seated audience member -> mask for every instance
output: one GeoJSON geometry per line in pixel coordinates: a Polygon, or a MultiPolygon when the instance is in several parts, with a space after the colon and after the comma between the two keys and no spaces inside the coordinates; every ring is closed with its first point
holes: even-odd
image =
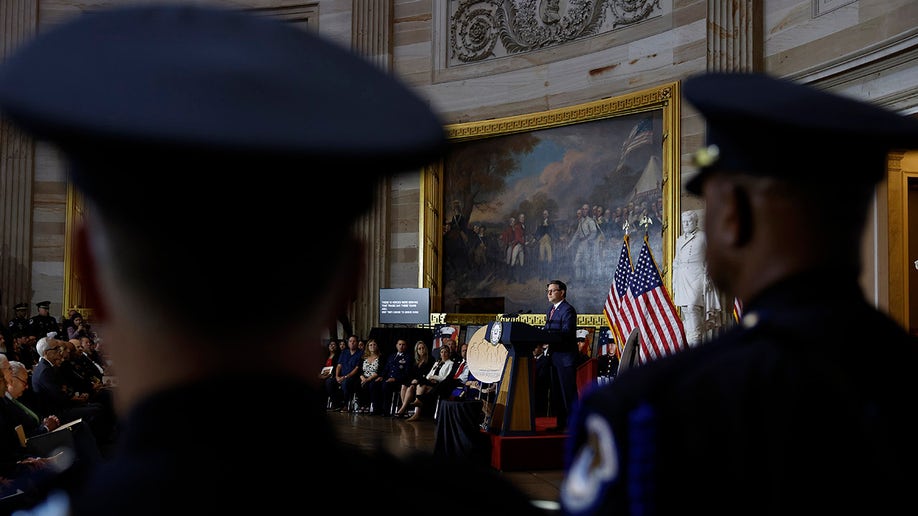
{"type": "Polygon", "coordinates": [[[453,372],[451,375],[435,385],[433,390],[419,396],[423,404],[437,399],[452,398],[464,398],[464,392],[467,387],[467,383],[469,379],[470,371],[466,358],[468,349],[468,343],[462,343],[459,347],[460,356],[454,361],[453,372]]]}
{"type": "Polygon", "coordinates": [[[347,341],[347,349],[340,354],[334,375],[326,380],[325,384],[327,393],[331,400],[331,409],[338,411],[349,409],[346,405],[352,401],[359,387],[360,366],[362,362],[362,353],[358,348],[358,339],[357,335],[350,335],[347,341]]]}
{"type": "Polygon", "coordinates": [[[372,385],[380,378],[380,373],[384,366],[384,360],[381,355],[377,341],[374,338],[367,341],[363,354],[363,360],[360,367],[359,384],[356,394],[357,408],[358,412],[365,413],[370,411],[372,385]]]}
{"type": "MultiPolygon", "coordinates": [[[[451,348],[448,346],[441,346],[440,351],[440,359],[431,369],[429,373],[419,380],[416,389],[416,398],[412,403],[416,408],[415,412],[406,420],[411,421],[418,421],[421,417],[421,413],[425,406],[430,407],[433,398],[426,403],[424,399],[425,395],[432,392],[438,387],[441,382],[446,381],[452,376],[454,369],[455,363],[451,358],[451,348]]],[[[430,408],[426,410],[432,413],[430,408]]]]}
{"type": "Polygon", "coordinates": [[[74,327],[73,318],[79,311],[72,308],[67,310],[67,314],[61,318],[60,325],[61,331],[59,337],[63,339],[64,338],[69,338],[70,332],[70,328],[74,327]]]}
{"type": "Polygon", "coordinates": [[[26,365],[30,371],[38,364],[38,360],[40,357],[36,348],[38,344],[38,339],[30,333],[22,334],[21,344],[19,351],[19,361],[26,365]]]}
{"type": "Polygon", "coordinates": [[[84,354],[88,356],[97,367],[100,367],[103,375],[112,375],[111,367],[111,363],[103,352],[99,349],[101,339],[95,334],[88,336],[84,336],[80,338],[81,348],[84,354]]]}
{"type": "MultiPolygon", "coordinates": [[[[107,515],[226,514],[246,512],[281,514],[296,506],[317,514],[360,511],[396,495],[400,514],[468,515],[469,507],[425,490],[399,497],[407,478],[434,479],[446,472],[452,477],[476,480],[462,485],[468,500],[487,500],[487,513],[523,516],[542,514],[504,475],[465,462],[423,454],[394,455],[343,444],[316,400],[324,396],[315,375],[325,358],[315,339],[349,308],[360,283],[364,243],[352,233],[355,223],[368,212],[385,181],[439,160],[448,146],[443,124],[425,99],[365,57],[271,13],[206,2],[131,2],[131,7],[103,7],[127,2],[94,2],[92,8],[32,33],[0,62],[0,100],[4,129],[13,125],[61,150],[71,183],[82,194],[89,214],[73,229],[76,272],[94,291],[94,320],[104,327],[118,375],[117,404],[122,419],[116,451],[74,487],[58,490],[32,514],[107,515]],[[287,221],[300,220],[312,213],[331,214],[309,228],[309,238],[337,252],[304,267],[302,254],[290,250],[293,233],[287,221]],[[294,470],[318,465],[329,479],[353,478],[361,470],[373,480],[335,495],[326,484],[309,488],[294,470]],[[231,324],[218,324],[232,300],[272,299],[272,303],[253,303],[231,324]],[[308,196],[290,182],[309,180],[308,196]],[[348,207],[342,210],[340,193],[346,191],[348,207]]],[[[42,357],[39,367],[54,369],[42,357]]]]}
{"type": "Polygon", "coordinates": [[[332,376],[340,351],[338,346],[338,342],[336,338],[331,338],[327,344],[328,354],[321,370],[320,371],[318,376],[320,380],[324,381],[332,376]]]}
{"type": "MultiPolygon", "coordinates": [[[[26,438],[29,438],[28,449],[33,454],[39,456],[46,456],[51,454],[54,449],[61,445],[72,446],[75,453],[75,459],[84,461],[86,468],[91,467],[99,463],[102,459],[101,450],[90,428],[83,422],[76,423],[66,430],[60,430],[70,435],[63,435],[59,437],[48,436],[47,443],[43,438],[31,439],[38,436],[51,433],[61,425],[57,416],[51,415],[42,418],[22,400],[24,393],[28,390],[29,384],[28,372],[23,363],[16,361],[8,362],[9,379],[6,396],[17,409],[26,438]]],[[[5,368],[0,359],[0,369],[5,368]]]]}
{"type": "Polygon", "coordinates": [[[407,350],[408,345],[406,339],[398,339],[396,343],[396,351],[386,358],[385,363],[380,379],[370,385],[373,410],[371,414],[389,416],[393,414],[393,398],[400,404],[400,395],[403,386],[410,381],[410,374],[413,368],[413,361],[407,350]]]}
{"type": "Polygon", "coordinates": [[[90,371],[88,374],[98,379],[99,383],[104,383],[107,370],[107,366],[101,358],[101,355],[95,352],[96,345],[93,339],[87,336],[82,336],[77,346],[77,353],[81,358],[79,359],[85,369],[90,371]]]}
{"type": "Polygon", "coordinates": [[[97,390],[101,389],[102,383],[102,373],[81,353],[81,343],[79,339],[71,339],[65,342],[62,348],[62,356],[63,360],[60,369],[66,383],[76,390],[90,393],[90,399],[93,398],[97,390]]]}
{"type": "Polygon", "coordinates": [[[60,373],[60,367],[63,362],[63,355],[66,342],[52,338],[44,337],[38,341],[36,348],[41,357],[32,374],[31,386],[38,404],[39,413],[47,415],[53,414],[57,416],[62,424],[82,418],[92,429],[97,441],[106,442],[111,441],[113,431],[111,418],[102,404],[89,401],[90,394],[86,392],[78,392],[63,382],[60,373]]]}
{"type": "Polygon", "coordinates": [[[85,322],[82,316],[79,312],[75,312],[71,320],[69,325],[66,326],[66,340],[79,339],[85,336],[91,336],[91,328],[89,323],[85,322]]]}
{"type": "Polygon", "coordinates": [[[73,339],[69,341],[63,341],[61,352],[62,361],[59,370],[63,382],[72,390],[89,393],[88,401],[100,404],[104,407],[104,414],[114,425],[114,404],[111,389],[104,385],[103,376],[91,361],[80,352],[79,340],[73,339]]]}
{"type": "Polygon", "coordinates": [[[418,385],[423,380],[433,367],[434,360],[426,343],[422,340],[418,340],[415,345],[414,354],[414,362],[406,384],[404,384],[401,390],[401,404],[395,415],[398,417],[407,417],[407,411],[414,407],[413,403],[416,397],[418,385]]]}
{"type": "Polygon", "coordinates": [[[22,337],[16,334],[10,333],[6,343],[7,350],[5,354],[9,360],[20,360],[21,358],[22,337]]]}
{"type": "Polygon", "coordinates": [[[7,380],[7,390],[5,394],[22,412],[26,417],[21,420],[25,436],[30,437],[51,431],[60,426],[60,419],[53,414],[41,417],[29,407],[20,399],[29,386],[29,372],[20,361],[11,361],[0,355],[0,371],[7,380]]]}
{"type": "MultiPolygon", "coordinates": [[[[15,503],[24,507],[33,504],[43,496],[43,489],[41,485],[45,476],[50,476],[55,472],[54,465],[57,457],[41,457],[30,454],[24,445],[25,437],[16,429],[22,425],[23,414],[10,398],[3,395],[0,399],[0,497],[10,496],[21,492],[15,503]]],[[[7,378],[10,372],[0,375],[0,392],[6,392],[8,388],[7,378]]],[[[0,509],[11,508],[0,499],[0,509]]],[[[6,370],[9,371],[9,364],[4,362],[6,370]]]]}

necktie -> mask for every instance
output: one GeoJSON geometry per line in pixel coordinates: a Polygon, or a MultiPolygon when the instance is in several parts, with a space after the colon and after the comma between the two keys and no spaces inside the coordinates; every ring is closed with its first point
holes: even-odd
{"type": "Polygon", "coordinates": [[[21,408],[26,414],[36,422],[41,423],[41,421],[37,414],[30,409],[19,401],[13,398],[12,400],[14,404],[21,408]]]}
{"type": "Polygon", "coordinates": [[[443,363],[441,360],[440,362],[438,362],[433,372],[434,377],[435,376],[438,375],[443,363]]]}
{"type": "Polygon", "coordinates": [[[550,312],[549,317],[549,319],[550,321],[552,317],[555,312],[556,308],[557,307],[553,306],[550,312]]]}
{"type": "Polygon", "coordinates": [[[466,366],[466,362],[463,360],[460,364],[458,369],[454,376],[454,379],[459,379],[466,366]]]}

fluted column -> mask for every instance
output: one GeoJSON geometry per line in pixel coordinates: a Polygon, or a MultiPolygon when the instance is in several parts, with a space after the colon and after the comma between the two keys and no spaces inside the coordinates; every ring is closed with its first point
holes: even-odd
{"type": "Polygon", "coordinates": [[[352,11],[352,48],[385,70],[392,70],[392,53],[393,43],[392,38],[394,13],[393,0],[354,0],[352,11]]]}
{"type": "Polygon", "coordinates": [[[754,0],[707,0],[707,44],[708,70],[728,72],[739,71],[762,71],[764,62],[763,37],[763,13],[762,2],[754,0]]]}
{"type": "MultiPolygon", "coordinates": [[[[357,225],[358,236],[366,243],[364,261],[366,269],[354,303],[348,315],[356,333],[366,337],[370,329],[378,325],[379,302],[378,297],[379,288],[389,286],[389,224],[390,186],[389,181],[384,181],[376,191],[375,202],[371,210],[357,225]]],[[[392,71],[392,41],[394,9],[392,0],[354,0],[352,10],[352,49],[386,71],[392,71]]]]}
{"type": "MultiPolygon", "coordinates": [[[[11,307],[18,302],[32,302],[31,273],[32,198],[35,155],[35,144],[33,140],[4,120],[0,119],[0,320],[7,321],[12,315],[11,307]]],[[[0,60],[5,60],[19,45],[34,36],[37,26],[37,0],[0,0],[0,60]]]]}

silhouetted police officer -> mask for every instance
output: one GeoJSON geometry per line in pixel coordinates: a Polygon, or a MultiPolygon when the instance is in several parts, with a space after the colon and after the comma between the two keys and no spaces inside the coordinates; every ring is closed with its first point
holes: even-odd
{"type": "MultiPolygon", "coordinates": [[[[540,514],[526,496],[501,476],[477,466],[424,456],[394,457],[385,450],[357,450],[339,443],[319,401],[316,373],[326,357],[324,348],[304,345],[303,333],[321,334],[346,307],[356,291],[363,246],[352,237],[353,223],[369,209],[384,176],[416,170],[441,157],[447,143],[441,121],[423,100],[391,74],[311,32],[262,13],[202,7],[199,2],[158,5],[94,11],[42,31],[0,65],[0,105],[5,119],[61,148],[69,163],[72,181],[86,199],[89,228],[76,229],[74,250],[84,284],[98,288],[93,320],[111,339],[107,348],[119,376],[115,401],[122,417],[117,453],[87,475],[75,475],[63,499],[49,499],[43,510],[74,515],[230,514],[256,507],[259,513],[282,513],[294,507],[321,515],[359,511],[404,491],[405,479],[464,478],[463,494],[499,514],[540,514]],[[303,266],[301,253],[291,252],[289,224],[315,211],[336,210],[343,192],[355,208],[325,219],[309,237],[340,252],[340,257],[303,266]],[[235,300],[253,305],[248,315],[225,325],[213,325],[235,300]],[[373,479],[357,490],[338,487],[365,470],[373,479]],[[303,471],[315,469],[337,486],[304,480],[303,471]],[[239,227],[255,228],[240,238],[239,227]]],[[[444,504],[441,491],[423,489],[400,498],[396,511],[406,514],[468,515],[469,504],[444,504]]]]}
{"type": "Polygon", "coordinates": [[[861,240],[875,185],[885,176],[887,150],[918,147],[918,122],[865,103],[761,74],[714,74],[687,79],[683,95],[707,120],[707,146],[695,155],[699,172],[686,186],[706,201],[707,266],[715,285],[744,302],[745,314],[740,324],[710,343],[622,372],[614,382],[586,394],[572,432],[570,464],[560,491],[564,514],[671,515],[890,514],[913,511],[918,459],[918,421],[911,410],[918,396],[918,342],[865,298],[860,285],[861,240]]]}
{"type": "Polygon", "coordinates": [[[8,333],[11,338],[29,333],[28,326],[29,328],[29,307],[27,303],[19,303],[14,306],[14,317],[8,322],[8,333]]]}

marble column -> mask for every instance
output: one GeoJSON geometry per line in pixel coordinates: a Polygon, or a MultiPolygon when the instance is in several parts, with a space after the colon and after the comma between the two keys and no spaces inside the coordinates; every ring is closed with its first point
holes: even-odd
{"type": "Polygon", "coordinates": [[[762,3],[754,0],[736,0],[732,1],[716,0],[708,0],[707,9],[707,48],[708,70],[729,72],[736,71],[762,71],[764,65],[763,12],[762,3]]]}
{"type": "MultiPolygon", "coordinates": [[[[0,321],[7,321],[12,315],[12,306],[19,302],[32,302],[31,272],[32,252],[32,202],[34,182],[35,154],[35,141],[0,118],[0,321]]],[[[38,16],[38,3],[34,0],[1,0],[0,5],[0,60],[6,59],[19,45],[33,37],[37,30],[38,16]]]]}

